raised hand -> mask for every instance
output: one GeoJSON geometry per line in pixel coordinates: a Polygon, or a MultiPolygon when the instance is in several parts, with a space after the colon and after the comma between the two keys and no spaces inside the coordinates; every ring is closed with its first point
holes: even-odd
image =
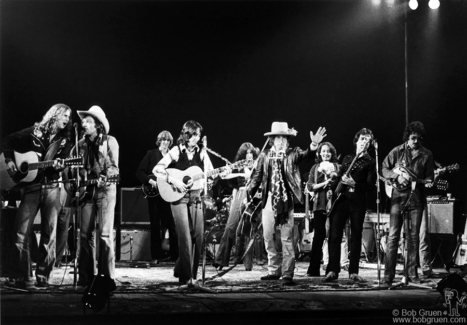
{"type": "Polygon", "coordinates": [[[326,138],[326,128],[324,127],[320,127],[314,135],[312,131],[310,131],[310,136],[312,143],[317,144],[318,144],[322,141],[325,136],[326,138]]]}

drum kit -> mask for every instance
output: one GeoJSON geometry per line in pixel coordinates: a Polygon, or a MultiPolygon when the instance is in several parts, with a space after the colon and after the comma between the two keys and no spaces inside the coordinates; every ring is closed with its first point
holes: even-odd
{"type": "Polygon", "coordinates": [[[207,259],[213,259],[215,255],[216,245],[220,244],[221,239],[223,235],[227,222],[229,216],[230,206],[232,200],[232,196],[226,196],[221,200],[221,204],[219,208],[218,207],[215,200],[209,196],[203,196],[202,200],[204,208],[205,232],[205,236],[207,251],[207,259]]]}

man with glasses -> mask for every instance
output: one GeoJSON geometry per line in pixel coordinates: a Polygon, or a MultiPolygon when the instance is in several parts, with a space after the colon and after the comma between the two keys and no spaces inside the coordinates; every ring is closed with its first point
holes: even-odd
{"type": "Polygon", "coordinates": [[[394,189],[392,193],[390,216],[390,226],[386,256],[384,282],[389,285],[393,283],[397,261],[397,254],[401,231],[404,223],[404,215],[403,210],[405,207],[409,223],[406,237],[408,248],[405,272],[408,282],[420,283],[417,268],[417,253],[419,249],[419,236],[423,212],[427,203],[425,188],[434,179],[433,157],[432,152],[421,145],[425,134],[425,127],[421,122],[415,121],[406,126],[403,137],[405,143],[394,148],[383,161],[382,168],[382,173],[385,178],[397,184],[399,189],[394,189]],[[423,180],[429,183],[425,186],[418,180],[423,180]]]}
{"type": "Polygon", "coordinates": [[[168,152],[173,142],[173,138],[170,132],[166,131],[161,131],[157,137],[156,144],[158,148],[147,151],[136,172],[136,176],[141,183],[147,188],[151,189],[151,194],[146,193],[147,198],[151,230],[151,242],[150,246],[151,252],[151,265],[156,265],[165,257],[162,247],[162,242],[164,233],[160,231],[166,228],[169,232],[170,259],[175,262],[178,258],[178,246],[174,220],[169,203],[163,200],[157,191],[157,178],[151,173],[157,164],[168,152]]]}

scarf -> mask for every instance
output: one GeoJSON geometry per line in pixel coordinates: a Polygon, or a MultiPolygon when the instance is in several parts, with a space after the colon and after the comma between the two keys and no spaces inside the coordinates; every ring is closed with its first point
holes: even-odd
{"type": "Polygon", "coordinates": [[[281,152],[277,153],[272,150],[269,155],[270,160],[272,164],[271,186],[272,198],[272,208],[275,213],[275,225],[281,225],[287,223],[288,215],[288,199],[282,172],[283,160],[285,155],[281,152]]]}

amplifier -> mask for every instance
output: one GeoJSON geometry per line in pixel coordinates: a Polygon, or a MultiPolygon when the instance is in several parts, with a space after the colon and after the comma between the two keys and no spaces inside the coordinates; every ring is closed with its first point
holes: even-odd
{"type": "Polygon", "coordinates": [[[148,210],[148,204],[141,189],[142,188],[121,188],[120,193],[120,226],[124,228],[125,227],[135,226],[150,225],[149,215],[148,210]]]}
{"type": "Polygon", "coordinates": [[[463,221],[461,217],[460,210],[460,203],[453,200],[443,200],[429,201],[427,210],[428,216],[428,221],[430,233],[447,234],[458,234],[461,230],[463,221]]]}
{"type": "Polygon", "coordinates": [[[150,230],[144,229],[122,229],[120,232],[120,261],[151,261],[150,240],[150,230]]]}

